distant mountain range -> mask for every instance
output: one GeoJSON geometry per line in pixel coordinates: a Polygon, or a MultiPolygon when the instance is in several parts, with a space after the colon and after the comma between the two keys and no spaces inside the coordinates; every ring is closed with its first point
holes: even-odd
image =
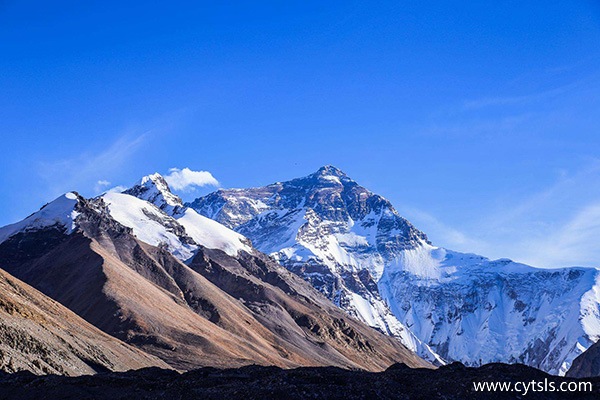
{"type": "Polygon", "coordinates": [[[433,246],[425,234],[400,215],[388,200],[364,188],[334,166],[326,166],[307,176],[258,188],[220,190],[186,204],[172,192],[161,174],[150,174],[122,193],[110,192],[89,200],[74,192],[66,193],[20,222],[0,228],[0,284],[18,294],[0,297],[0,337],[24,339],[34,350],[21,348],[17,339],[0,342],[0,369],[11,372],[24,369],[37,373],[77,374],[151,366],[188,370],[203,366],[236,367],[250,364],[273,365],[286,368],[301,366],[335,366],[380,371],[397,361],[418,368],[458,361],[473,367],[492,362],[521,363],[555,374],[579,376],[593,374],[600,331],[600,273],[592,268],[537,269],[505,259],[495,260],[433,246]],[[63,354],[68,362],[58,363],[56,354],[63,354]]]}
{"type": "MultiPolygon", "coordinates": [[[[86,321],[113,337],[116,343],[126,342],[148,354],[138,364],[164,366],[187,370],[202,366],[235,367],[250,364],[275,365],[283,367],[327,365],[379,371],[399,360],[413,366],[429,367],[426,363],[396,340],[352,319],[304,281],[253,248],[247,239],[190,209],[160,207],[129,194],[111,193],[92,199],[85,199],[72,191],[58,198],[24,220],[0,229],[0,267],[77,314],[86,321]]],[[[148,194],[141,187],[163,182],[161,176],[144,177],[133,189],[148,194]]],[[[46,369],[52,371],[47,364],[35,370],[24,361],[20,366],[38,373],[46,369]]],[[[102,364],[109,370],[120,370],[115,361],[102,364]]],[[[82,345],[89,347],[95,344],[81,335],[82,345]]],[[[151,199],[157,203],[170,200],[161,196],[151,199]]],[[[48,362],[30,354],[34,362],[48,362]]],[[[85,363],[87,355],[78,356],[85,363]]]]}

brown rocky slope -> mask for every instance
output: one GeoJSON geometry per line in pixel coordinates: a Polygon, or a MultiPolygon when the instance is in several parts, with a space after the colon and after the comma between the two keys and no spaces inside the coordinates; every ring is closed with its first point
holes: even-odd
{"type": "Polygon", "coordinates": [[[110,371],[122,371],[152,366],[168,367],[164,362],[133,347],[99,330],[60,304],[0,269],[0,370],[7,372],[28,371],[37,374],[79,375],[110,371]]]}
{"type": "Polygon", "coordinates": [[[589,377],[600,377],[600,342],[597,342],[590,347],[573,361],[573,364],[565,376],[572,377],[582,378],[589,377]]]}

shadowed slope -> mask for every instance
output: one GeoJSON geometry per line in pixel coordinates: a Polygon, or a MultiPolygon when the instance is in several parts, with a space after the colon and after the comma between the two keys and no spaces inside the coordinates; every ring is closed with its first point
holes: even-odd
{"type": "Polygon", "coordinates": [[[164,362],[108,335],[91,325],[63,306],[0,269],[0,370],[11,372],[26,370],[38,374],[78,375],[109,371],[121,371],[151,366],[168,367],[164,362]]]}
{"type": "Polygon", "coordinates": [[[590,347],[573,361],[573,364],[565,376],[572,377],[582,378],[587,377],[600,377],[600,342],[597,342],[590,347]]]}

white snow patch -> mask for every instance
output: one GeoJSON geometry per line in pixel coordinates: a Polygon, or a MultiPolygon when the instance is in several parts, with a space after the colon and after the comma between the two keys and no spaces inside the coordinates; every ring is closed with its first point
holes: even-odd
{"type": "Polygon", "coordinates": [[[61,196],[44,206],[37,212],[19,222],[0,228],[0,244],[15,234],[22,231],[35,230],[58,225],[64,227],[66,235],[72,233],[76,228],[76,219],[79,213],[74,209],[78,202],[76,193],[69,192],[61,196]]]}
{"type": "Polygon", "coordinates": [[[175,256],[181,260],[186,260],[192,257],[198,246],[182,243],[180,238],[172,232],[164,225],[168,223],[168,219],[174,220],[162,212],[154,205],[146,201],[130,195],[119,193],[108,193],[102,196],[108,206],[110,214],[113,218],[123,225],[132,229],[135,236],[142,241],[155,246],[162,245],[166,245],[170,252],[175,256]]]}
{"type": "Polygon", "coordinates": [[[320,176],[320,180],[321,179],[333,182],[340,185],[342,184],[339,178],[335,176],[331,175],[323,175],[325,176],[320,176]]]}
{"type": "Polygon", "coordinates": [[[195,242],[205,247],[213,249],[219,249],[231,256],[237,256],[238,252],[243,250],[251,254],[252,250],[247,239],[242,235],[232,230],[213,220],[199,214],[194,210],[190,208],[186,208],[181,215],[175,218],[185,229],[188,234],[193,238],[195,242]]]}

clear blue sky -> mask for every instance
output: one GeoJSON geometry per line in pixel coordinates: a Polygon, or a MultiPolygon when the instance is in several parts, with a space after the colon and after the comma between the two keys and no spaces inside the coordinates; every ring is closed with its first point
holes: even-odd
{"type": "Polygon", "coordinates": [[[521,1],[265,2],[145,2],[37,2],[0,0],[0,130],[2,146],[0,164],[0,226],[21,219],[64,191],[76,190],[89,197],[101,190],[98,180],[127,186],[151,171],[165,173],[173,167],[210,171],[223,187],[248,187],[305,175],[325,164],[335,164],[368,188],[387,197],[437,244],[496,257],[509,257],[543,266],[600,265],[600,1],[525,2],[521,1]]]}

